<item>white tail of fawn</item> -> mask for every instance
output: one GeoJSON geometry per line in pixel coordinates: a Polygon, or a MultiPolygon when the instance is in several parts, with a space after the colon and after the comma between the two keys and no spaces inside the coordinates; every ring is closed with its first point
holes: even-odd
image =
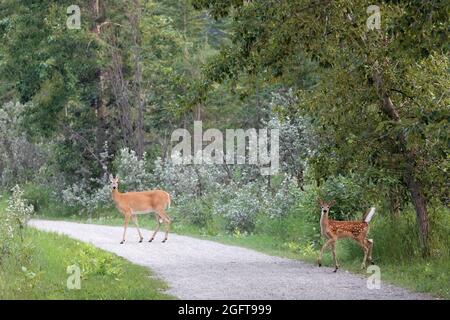
{"type": "Polygon", "coordinates": [[[322,247],[318,259],[318,265],[321,266],[321,261],[324,250],[328,247],[331,246],[335,267],[334,273],[338,270],[339,266],[336,256],[336,240],[343,238],[350,238],[360,245],[364,252],[364,256],[362,264],[362,268],[366,268],[367,260],[372,263],[372,257],[373,239],[367,239],[367,234],[369,230],[369,223],[375,212],[375,208],[373,207],[366,213],[361,221],[338,221],[329,219],[328,215],[331,207],[334,203],[334,201],[327,203],[319,199],[319,203],[321,210],[321,216],[320,220],[321,234],[326,240],[325,244],[322,247]]]}

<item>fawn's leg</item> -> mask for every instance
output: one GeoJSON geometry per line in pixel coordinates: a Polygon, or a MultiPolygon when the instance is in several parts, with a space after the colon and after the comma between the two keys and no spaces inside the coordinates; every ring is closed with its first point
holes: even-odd
{"type": "Polygon", "coordinates": [[[362,269],[366,268],[366,264],[367,258],[369,252],[369,248],[367,244],[366,245],[366,240],[365,238],[363,239],[358,239],[356,240],[359,245],[360,245],[363,250],[364,254],[364,257],[362,262],[361,269],[362,269]]]}
{"type": "Polygon", "coordinates": [[[336,242],[334,242],[331,244],[332,248],[332,253],[335,265],[335,269],[334,272],[338,272],[337,271],[339,267],[339,265],[337,261],[336,252],[336,242]]]}
{"type": "Polygon", "coordinates": [[[331,239],[328,239],[322,247],[320,251],[320,253],[318,259],[318,263],[319,267],[321,266],[321,262],[324,250],[335,240],[331,239]]]}
{"type": "Polygon", "coordinates": [[[372,254],[373,246],[373,239],[366,239],[366,242],[369,249],[368,255],[368,259],[369,263],[373,264],[372,254]]]}

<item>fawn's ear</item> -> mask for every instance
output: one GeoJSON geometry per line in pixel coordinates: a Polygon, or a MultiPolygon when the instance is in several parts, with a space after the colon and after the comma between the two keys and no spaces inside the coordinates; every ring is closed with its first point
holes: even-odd
{"type": "Polygon", "coordinates": [[[318,205],[321,207],[322,207],[323,202],[320,198],[316,198],[318,199],[316,200],[318,205]]]}
{"type": "Polygon", "coordinates": [[[110,182],[113,182],[114,177],[113,176],[111,173],[109,176],[110,182]]]}
{"type": "Polygon", "coordinates": [[[333,199],[329,204],[329,206],[331,206],[335,204],[337,202],[333,199]]]}

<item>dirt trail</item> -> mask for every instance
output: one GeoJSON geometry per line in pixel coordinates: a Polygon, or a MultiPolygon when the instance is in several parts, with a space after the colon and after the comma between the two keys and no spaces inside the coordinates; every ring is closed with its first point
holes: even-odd
{"type": "MultiPolygon", "coordinates": [[[[154,242],[138,243],[137,230],[129,227],[127,241],[124,245],[119,244],[122,234],[122,227],[94,225],[60,221],[32,220],[30,225],[41,230],[61,233],[116,254],[136,264],[148,267],[169,284],[168,293],[182,299],[430,299],[431,297],[383,283],[380,289],[368,290],[366,278],[340,270],[334,274],[331,267],[318,267],[309,263],[271,256],[240,247],[232,246],[185,236],[170,234],[168,242],[161,243],[163,233],[159,233],[154,242]]],[[[146,237],[150,237],[150,231],[142,229],[146,237]]]]}

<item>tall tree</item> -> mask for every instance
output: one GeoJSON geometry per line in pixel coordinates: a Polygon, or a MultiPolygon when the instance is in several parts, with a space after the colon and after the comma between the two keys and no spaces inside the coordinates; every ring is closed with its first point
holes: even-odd
{"type": "Polygon", "coordinates": [[[143,157],[144,149],[144,100],[141,86],[142,82],[142,62],[141,47],[142,43],[140,25],[140,21],[142,12],[141,8],[141,4],[139,0],[133,0],[132,12],[129,13],[129,17],[132,37],[132,42],[133,48],[132,52],[134,64],[134,76],[133,89],[137,109],[136,130],[135,138],[136,142],[136,152],[140,160],[143,157]]]}
{"type": "MultiPolygon", "coordinates": [[[[97,95],[93,101],[93,105],[98,122],[98,125],[96,131],[96,153],[100,154],[103,150],[106,139],[106,133],[107,127],[106,123],[107,113],[106,88],[105,72],[102,66],[99,66],[97,71],[98,83],[98,88],[97,95]]],[[[102,28],[108,23],[106,20],[106,3],[102,0],[91,0],[90,5],[92,13],[92,24],[91,31],[98,42],[101,38],[102,28]]]]}

